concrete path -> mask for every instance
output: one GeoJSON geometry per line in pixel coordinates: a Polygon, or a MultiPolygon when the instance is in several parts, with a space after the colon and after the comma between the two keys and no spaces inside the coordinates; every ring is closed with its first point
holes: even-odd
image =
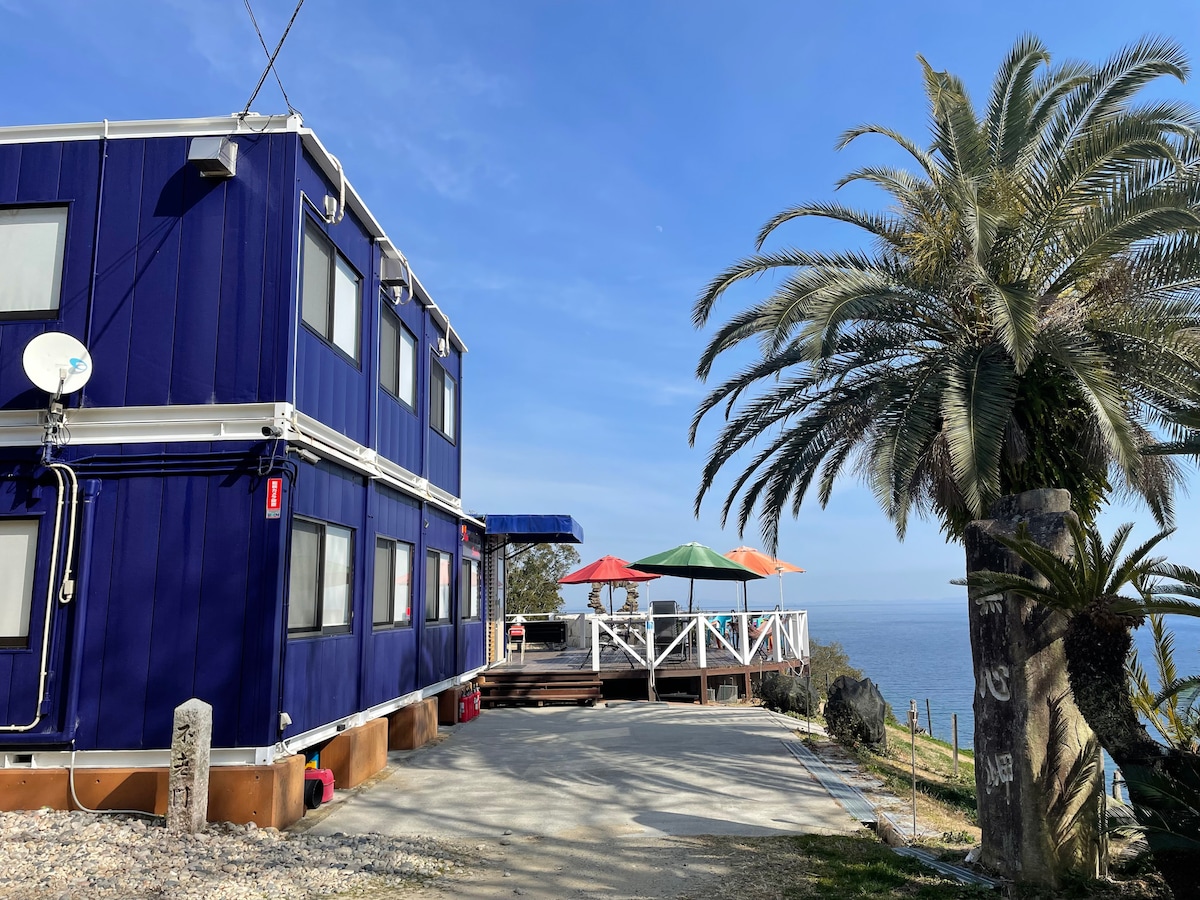
{"type": "Polygon", "coordinates": [[[435,835],[468,842],[486,840],[494,844],[508,829],[514,842],[543,839],[606,843],[698,835],[776,835],[806,832],[851,833],[859,827],[782,744],[793,737],[794,722],[759,708],[622,703],[609,706],[496,709],[458,727],[438,745],[391,757],[397,768],[389,777],[337,804],[311,829],[318,834],[377,832],[393,835],[435,835]]]}

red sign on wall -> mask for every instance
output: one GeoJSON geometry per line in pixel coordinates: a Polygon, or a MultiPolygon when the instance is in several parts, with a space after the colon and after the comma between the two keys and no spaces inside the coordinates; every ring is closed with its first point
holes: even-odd
{"type": "Polygon", "coordinates": [[[282,483],[283,479],[278,477],[272,477],[267,480],[266,509],[266,519],[279,519],[281,515],[282,495],[282,483]]]}

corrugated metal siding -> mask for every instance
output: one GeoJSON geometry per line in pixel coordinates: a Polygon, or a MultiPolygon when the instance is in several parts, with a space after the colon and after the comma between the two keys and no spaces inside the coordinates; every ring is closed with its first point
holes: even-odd
{"type": "MultiPolygon", "coordinates": [[[[456,382],[457,401],[455,439],[452,443],[431,427],[427,429],[429,451],[427,476],[433,484],[457,496],[460,491],[461,450],[462,438],[462,354],[452,349],[447,357],[439,359],[438,362],[456,382]]],[[[435,344],[438,332],[431,321],[429,328],[435,344]]],[[[428,379],[426,379],[424,404],[428,404],[428,379]]]]}
{"type": "MultiPolygon", "coordinates": [[[[376,339],[378,284],[375,257],[377,250],[370,236],[353,216],[348,214],[336,226],[325,223],[310,205],[302,203],[295,225],[302,233],[305,226],[320,229],[362,277],[362,311],[359,361],[351,361],[302,323],[298,326],[296,407],[358,442],[370,445],[369,414],[377,387],[377,343],[376,339]]],[[[300,189],[311,202],[320,207],[326,194],[338,196],[338,187],[328,183],[309,156],[304,154],[298,170],[300,189]]]]}
{"type": "MultiPolygon", "coordinates": [[[[29,648],[0,648],[0,723],[24,725],[33,721],[38,704],[38,678],[54,517],[55,490],[35,481],[33,468],[21,469],[22,477],[0,481],[0,516],[38,519],[38,530],[29,631],[29,648]]],[[[58,702],[32,733],[45,734],[59,731],[62,726],[62,706],[58,702]]],[[[61,632],[72,612],[70,608],[58,606],[54,611],[54,631],[61,632]]],[[[61,673],[61,655],[56,644],[51,669],[61,673]]],[[[51,695],[57,699],[61,693],[61,682],[51,684],[51,695]]]]}
{"type": "MultiPolygon", "coordinates": [[[[195,696],[213,705],[213,746],[262,746],[275,741],[276,671],[269,662],[278,652],[281,624],[276,562],[282,546],[281,522],[265,520],[265,480],[244,469],[239,474],[192,471],[103,478],[92,541],[80,701],[79,749],[143,749],[169,746],[173,709],[195,696]]],[[[137,448],[144,453],[180,451],[177,447],[137,448]]],[[[224,446],[209,450],[247,452],[255,448],[224,446]]],[[[188,452],[202,452],[205,446],[189,445],[188,452]]]]}
{"type": "Polygon", "coordinates": [[[78,402],[91,406],[243,402],[286,399],[284,354],[288,341],[288,293],[291,288],[295,210],[294,179],[299,142],[295,134],[239,137],[238,176],[227,180],[202,179],[186,162],[187,138],[116,140],[107,143],[93,307],[89,320],[88,307],[101,154],[99,141],[0,146],[0,203],[69,203],[68,230],[59,316],[51,322],[0,322],[0,408],[35,408],[44,404],[44,395],[31,389],[19,365],[21,352],[30,337],[47,330],[63,330],[86,341],[93,356],[94,375],[78,402]]]}
{"type": "Polygon", "coordinates": [[[424,451],[428,426],[428,355],[421,348],[428,313],[418,303],[410,301],[398,306],[384,300],[385,304],[396,314],[417,340],[416,365],[416,410],[409,410],[379,386],[377,377],[374,389],[377,395],[378,420],[375,440],[379,453],[414,473],[425,475],[424,451]]]}
{"type": "MultiPolygon", "coordinates": [[[[361,706],[369,707],[417,690],[417,641],[419,620],[409,627],[375,630],[371,623],[372,596],[367,596],[364,605],[363,631],[365,636],[363,660],[363,694],[361,706]]],[[[373,531],[370,544],[369,561],[372,571],[365,580],[369,592],[373,590],[375,538],[382,537],[403,541],[414,545],[413,600],[412,609],[415,617],[418,611],[416,601],[421,594],[417,591],[417,578],[422,572],[422,511],[420,502],[387,488],[373,486],[373,531]]]]}
{"type": "Polygon", "coordinates": [[[364,602],[370,585],[366,549],[370,545],[372,560],[374,537],[366,526],[366,485],[364,479],[328,463],[315,466],[300,465],[290,513],[344,526],[354,530],[354,560],[352,620],[353,633],[344,635],[292,638],[287,641],[284,665],[283,709],[291,716],[293,722],[284,735],[298,734],[358,711],[360,667],[359,633],[365,622],[369,628],[370,614],[364,602]]]}
{"type": "MultiPolygon", "coordinates": [[[[458,521],[435,509],[425,508],[425,521],[429,523],[425,529],[426,548],[450,553],[453,559],[452,622],[447,624],[424,625],[419,644],[419,684],[423,687],[448,678],[463,670],[457,667],[457,627],[459,604],[458,575],[461,564],[461,544],[458,521]]],[[[420,613],[422,623],[425,615],[425,585],[422,577],[420,613]]],[[[421,558],[424,571],[424,549],[421,558]]]]}

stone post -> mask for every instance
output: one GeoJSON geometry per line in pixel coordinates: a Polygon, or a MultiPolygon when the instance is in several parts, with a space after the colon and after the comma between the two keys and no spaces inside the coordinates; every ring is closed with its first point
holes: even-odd
{"type": "MultiPolygon", "coordinates": [[[[1104,786],[1098,744],[1075,704],[1068,684],[1062,638],[1066,619],[1015,593],[984,600],[976,590],[970,592],[968,601],[975,688],[975,772],[982,843],[982,862],[1017,882],[1055,887],[1067,872],[1096,878],[1099,859],[1099,796],[1104,786]]],[[[999,499],[990,510],[991,519],[971,523],[965,534],[967,572],[988,570],[1033,576],[1021,559],[994,539],[993,535],[1014,536],[1022,523],[1034,541],[1062,555],[1070,549],[1070,494],[1064,490],[1037,490],[999,499]]]]}
{"type": "Polygon", "coordinates": [[[182,833],[197,833],[204,830],[207,820],[210,751],[212,723],[212,707],[206,702],[193,698],[178,706],[174,712],[170,766],[168,778],[168,801],[166,823],[169,831],[182,833]]]}

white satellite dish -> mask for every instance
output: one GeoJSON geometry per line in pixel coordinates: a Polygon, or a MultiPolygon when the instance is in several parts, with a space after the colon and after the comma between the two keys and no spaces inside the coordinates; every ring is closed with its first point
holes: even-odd
{"type": "Polygon", "coordinates": [[[85,346],[75,338],[62,332],[47,332],[35,337],[27,344],[23,354],[23,367],[27,376],[35,386],[55,396],[76,391],[85,386],[92,374],[91,358],[85,346]]]}

